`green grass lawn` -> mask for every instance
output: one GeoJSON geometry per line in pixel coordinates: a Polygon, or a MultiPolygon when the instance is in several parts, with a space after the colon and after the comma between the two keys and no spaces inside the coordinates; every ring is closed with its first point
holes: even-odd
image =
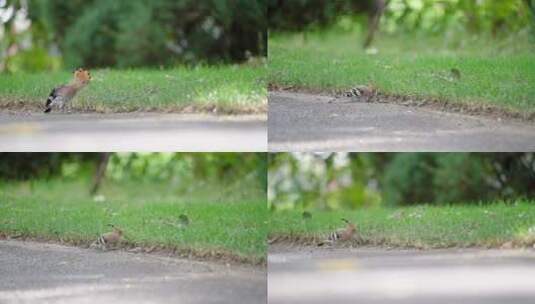
{"type": "Polygon", "coordinates": [[[377,37],[376,46],[378,53],[374,55],[367,54],[361,47],[362,38],[357,34],[349,32],[331,30],[326,32],[314,32],[306,34],[282,34],[272,33],[269,40],[269,66],[268,79],[270,84],[276,87],[291,87],[298,89],[329,92],[349,89],[357,85],[373,85],[382,93],[396,95],[409,96],[417,99],[436,100],[481,106],[490,105],[509,112],[535,115],[535,46],[528,43],[529,37],[516,35],[504,40],[485,40],[481,38],[468,38],[449,37],[445,35],[434,38],[423,36],[399,36],[395,37],[382,34],[377,37]],[[452,76],[451,69],[459,69],[461,76],[458,80],[452,76]]]}
{"type": "Polygon", "coordinates": [[[108,224],[113,224],[123,229],[125,233],[125,238],[131,245],[146,246],[162,245],[168,248],[174,248],[200,256],[217,256],[223,254],[230,258],[255,264],[265,263],[266,250],[267,218],[265,195],[255,190],[249,190],[241,193],[233,186],[212,188],[208,185],[201,185],[188,191],[176,191],[168,185],[159,185],[149,182],[141,182],[109,183],[103,187],[101,194],[94,197],[88,196],[89,182],[52,180],[16,183],[0,184],[0,231],[9,234],[79,243],[86,245],[95,240],[101,233],[109,231],[108,224]],[[183,213],[190,219],[190,224],[184,228],[180,227],[178,217],[183,213]],[[227,192],[220,192],[230,187],[227,192]]]}
{"type": "Polygon", "coordinates": [[[479,206],[447,206],[439,207],[425,206],[401,208],[387,208],[365,209],[353,211],[312,212],[312,218],[304,219],[301,211],[281,211],[271,212],[269,220],[269,234],[271,238],[278,238],[299,241],[311,244],[318,240],[323,240],[326,234],[338,228],[343,228],[344,224],[339,218],[346,218],[356,223],[362,237],[368,244],[430,248],[484,246],[495,247],[510,242],[516,246],[533,246],[535,242],[535,201],[519,201],[513,204],[508,205],[501,203],[479,206]]]}
{"type": "MultiPolygon", "coordinates": [[[[165,70],[115,70],[107,69],[90,71],[94,80],[76,98],[73,102],[74,109],[81,111],[121,112],[140,111],[191,112],[217,110],[224,113],[265,113],[267,103],[265,78],[266,70],[265,65],[235,65],[233,66],[211,66],[192,68],[181,68],[165,70]]],[[[49,73],[19,73],[11,75],[0,74],[0,108],[28,108],[34,111],[44,106],[45,101],[53,87],[68,82],[73,78],[70,71],[49,73]]]]}

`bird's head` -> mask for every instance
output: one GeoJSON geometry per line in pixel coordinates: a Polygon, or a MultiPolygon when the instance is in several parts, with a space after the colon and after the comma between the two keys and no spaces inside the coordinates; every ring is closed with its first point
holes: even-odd
{"type": "Polygon", "coordinates": [[[90,74],[89,71],[85,70],[86,69],[78,68],[74,73],[74,77],[75,81],[83,85],[87,85],[91,80],[92,79],[90,74]]]}
{"type": "Polygon", "coordinates": [[[356,225],[353,223],[352,223],[348,220],[344,218],[340,219],[345,222],[347,225],[347,229],[351,230],[352,231],[356,231],[356,225]]]}
{"type": "Polygon", "coordinates": [[[123,231],[119,228],[112,224],[108,224],[108,226],[112,227],[114,231],[120,235],[124,234],[123,233],[123,231]]]}

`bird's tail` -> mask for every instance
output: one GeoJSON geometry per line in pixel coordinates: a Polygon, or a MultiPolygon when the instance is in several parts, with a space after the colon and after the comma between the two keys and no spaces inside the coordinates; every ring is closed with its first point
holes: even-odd
{"type": "Polygon", "coordinates": [[[44,113],[48,113],[51,112],[51,107],[47,107],[44,111],[44,113]]]}

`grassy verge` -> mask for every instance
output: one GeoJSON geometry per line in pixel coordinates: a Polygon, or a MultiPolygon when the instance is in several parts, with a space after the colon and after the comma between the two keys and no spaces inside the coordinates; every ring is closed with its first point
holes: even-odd
{"type": "MultiPolygon", "coordinates": [[[[262,66],[247,66],[226,66],[189,68],[181,68],[169,70],[97,70],[91,71],[93,82],[80,93],[72,103],[75,111],[115,112],[148,111],[183,112],[200,112],[204,111],[226,113],[265,113],[267,103],[265,77],[266,68],[262,66]]],[[[72,77],[71,72],[63,72],[30,74],[22,73],[11,75],[0,75],[0,108],[20,110],[41,110],[48,95],[53,87],[70,81],[72,77]]]]}
{"type": "Polygon", "coordinates": [[[200,195],[201,189],[186,193],[176,194],[172,190],[162,191],[163,187],[154,187],[149,183],[128,183],[121,185],[106,185],[101,194],[93,198],[87,194],[88,183],[70,181],[70,182],[51,180],[0,185],[0,231],[7,234],[33,238],[41,238],[86,246],[96,239],[102,233],[110,230],[107,224],[111,223],[120,227],[124,230],[128,247],[140,246],[145,248],[157,246],[162,249],[171,250],[179,255],[194,256],[204,258],[228,260],[257,264],[265,264],[267,225],[266,199],[259,195],[236,195],[225,194],[224,198],[210,200],[209,196],[216,197],[217,193],[204,189],[205,195],[200,195]],[[179,217],[183,213],[190,219],[190,224],[185,227],[180,226],[179,217]]]}
{"type": "Polygon", "coordinates": [[[511,35],[510,39],[501,41],[465,38],[461,40],[448,37],[439,37],[435,38],[401,35],[395,37],[380,35],[376,43],[378,53],[374,55],[366,54],[360,47],[359,43],[362,39],[356,33],[333,31],[290,35],[272,34],[269,41],[269,82],[272,87],[287,87],[308,91],[332,93],[334,91],[346,90],[357,85],[369,84],[377,88],[379,92],[388,96],[404,97],[403,102],[412,99],[477,107],[483,109],[494,107],[499,110],[518,114],[525,118],[535,118],[535,63],[534,46],[527,43],[529,39],[511,35]],[[453,76],[451,69],[461,71],[459,80],[453,76]]]}
{"type": "Polygon", "coordinates": [[[513,246],[533,246],[535,242],[535,202],[521,201],[511,205],[498,203],[482,206],[458,206],[436,207],[426,206],[391,209],[382,208],[372,209],[364,209],[352,212],[345,211],[327,212],[313,212],[311,218],[305,220],[300,211],[283,211],[270,213],[269,234],[272,241],[281,240],[311,244],[323,239],[326,234],[338,228],[343,228],[344,224],[340,221],[341,217],[349,219],[356,223],[362,237],[367,244],[408,247],[429,248],[463,247],[480,246],[486,247],[513,246]]]}

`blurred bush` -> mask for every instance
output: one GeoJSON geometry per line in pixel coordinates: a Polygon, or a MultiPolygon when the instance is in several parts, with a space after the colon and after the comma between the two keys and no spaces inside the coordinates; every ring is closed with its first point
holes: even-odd
{"type": "Polygon", "coordinates": [[[377,185],[374,181],[373,154],[318,153],[279,153],[270,154],[268,172],[268,202],[271,209],[297,208],[310,209],[314,208],[325,209],[336,209],[340,208],[353,209],[364,206],[372,206],[380,204],[381,200],[377,185]]]}
{"type": "Polygon", "coordinates": [[[345,208],[354,209],[362,206],[387,205],[393,206],[423,204],[483,203],[498,200],[512,200],[520,198],[535,198],[535,154],[531,153],[341,153],[323,153],[319,154],[303,153],[287,154],[270,154],[269,171],[268,201],[272,209],[297,208],[308,208],[331,209],[345,208]]]}
{"type": "MultiPolygon", "coordinates": [[[[490,33],[496,36],[519,30],[528,26],[531,20],[535,21],[533,14],[530,14],[530,3],[532,11],[534,6],[532,0],[446,0],[442,1],[432,0],[389,0],[382,23],[384,30],[391,32],[424,32],[439,33],[450,29],[475,33],[490,33]]],[[[268,0],[268,20],[270,30],[279,31],[300,31],[310,28],[322,28],[333,24],[341,18],[350,17],[354,20],[361,19],[362,8],[372,7],[374,0],[268,0]]]]}
{"type": "MultiPolygon", "coordinates": [[[[163,66],[181,64],[240,62],[257,56],[266,56],[267,35],[266,0],[113,0],[4,0],[0,2],[0,46],[0,70],[6,70],[5,62],[18,51],[34,48],[46,50],[54,56],[62,55],[66,67],[116,67],[163,66]],[[20,29],[25,22],[30,29],[20,29]]],[[[37,64],[23,54],[17,57],[17,67],[34,69],[46,69],[55,64],[53,58],[39,57],[50,61],[45,64],[37,64]]]]}
{"type": "Polygon", "coordinates": [[[268,0],[268,24],[270,30],[277,31],[301,31],[310,26],[326,26],[335,21],[337,17],[344,13],[352,1],[350,0],[336,0],[332,1],[312,0],[268,0]]]}
{"type": "Polygon", "coordinates": [[[14,55],[9,58],[9,61],[6,62],[6,69],[10,72],[14,73],[19,71],[34,72],[45,70],[58,70],[61,66],[61,60],[57,57],[50,56],[47,51],[42,48],[32,48],[30,49],[21,51],[14,55]]]}
{"type": "Polygon", "coordinates": [[[216,62],[245,60],[249,56],[263,56],[266,51],[266,30],[265,3],[261,0],[153,0],[149,1],[137,0],[73,0],[69,1],[57,0],[33,0],[29,9],[31,19],[45,29],[50,41],[58,43],[64,54],[67,66],[112,66],[123,67],[165,65],[183,62],[216,62]]]}
{"type": "MultiPolygon", "coordinates": [[[[109,179],[119,182],[125,181],[181,184],[185,187],[189,187],[191,183],[212,182],[222,185],[238,183],[245,180],[249,185],[253,184],[265,190],[267,186],[266,170],[267,166],[267,157],[265,153],[113,153],[107,166],[106,174],[109,179]]],[[[58,178],[85,179],[92,177],[102,157],[101,153],[0,153],[0,181],[11,181],[49,178],[58,178]]]]}
{"type": "Polygon", "coordinates": [[[36,178],[48,178],[56,176],[61,176],[63,173],[63,164],[76,162],[83,165],[77,167],[77,174],[80,174],[82,170],[84,171],[98,161],[99,157],[99,153],[0,153],[0,181],[13,180],[26,180],[36,178]]]}
{"type": "Polygon", "coordinates": [[[110,163],[108,167],[108,174],[110,178],[118,180],[127,179],[136,180],[169,181],[174,179],[207,180],[217,180],[222,181],[243,178],[247,176],[258,179],[260,183],[264,183],[265,177],[261,178],[260,173],[265,176],[266,158],[262,153],[117,153],[112,155],[110,163]]]}

